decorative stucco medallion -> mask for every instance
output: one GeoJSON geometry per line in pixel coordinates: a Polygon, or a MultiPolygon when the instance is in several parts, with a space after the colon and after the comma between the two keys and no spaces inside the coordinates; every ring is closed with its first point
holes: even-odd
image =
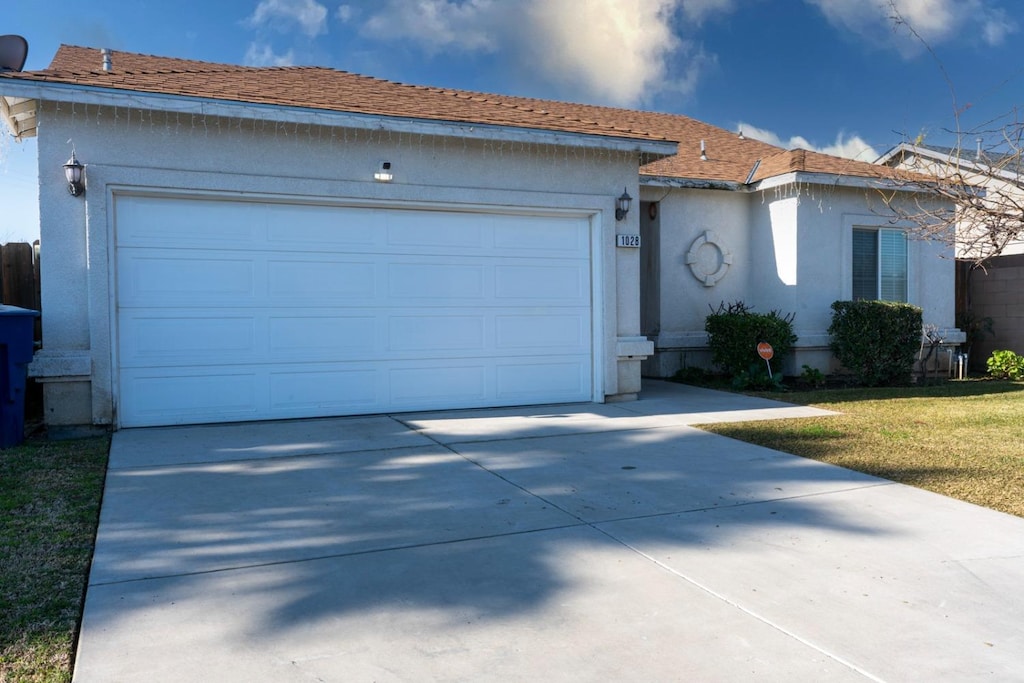
{"type": "Polygon", "coordinates": [[[685,263],[689,266],[692,273],[706,287],[712,287],[725,276],[733,260],[731,252],[722,245],[722,241],[719,235],[712,231],[704,231],[692,244],[686,256],[685,263]]]}

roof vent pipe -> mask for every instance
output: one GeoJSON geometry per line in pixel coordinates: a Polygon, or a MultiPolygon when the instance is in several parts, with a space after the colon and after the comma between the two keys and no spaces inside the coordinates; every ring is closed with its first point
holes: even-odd
{"type": "Polygon", "coordinates": [[[102,65],[102,71],[108,72],[112,70],[112,65],[111,54],[109,50],[105,48],[101,49],[102,65]]]}
{"type": "Polygon", "coordinates": [[[982,151],[983,137],[976,137],[976,160],[982,160],[982,151]]]}
{"type": "Polygon", "coordinates": [[[705,139],[701,139],[700,146],[701,151],[700,160],[704,161],[708,160],[706,153],[705,139]]]}

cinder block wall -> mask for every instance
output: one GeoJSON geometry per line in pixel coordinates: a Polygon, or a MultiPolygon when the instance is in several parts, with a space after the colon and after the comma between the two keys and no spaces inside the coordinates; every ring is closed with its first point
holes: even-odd
{"type": "Polygon", "coordinates": [[[1024,355],[1024,254],[998,257],[986,266],[987,272],[976,270],[970,279],[970,293],[973,311],[977,317],[991,317],[994,322],[994,336],[989,336],[972,350],[971,369],[984,370],[986,362],[994,349],[1008,349],[1024,355]]]}

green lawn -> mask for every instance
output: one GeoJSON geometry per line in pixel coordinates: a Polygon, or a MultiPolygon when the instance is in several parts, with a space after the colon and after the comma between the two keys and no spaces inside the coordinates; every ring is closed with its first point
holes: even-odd
{"type": "Polygon", "coordinates": [[[974,380],[911,388],[861,389],[759,395],[770,398],[814,406],[843,413],[827,417],[724,424],[700,425],[704,430],[878,476],[1019,516],[1024,516],[1024,382],[974,380]]]}
{"type": "Polygon", "coordinates": [[[0,451],[0,682],[70,681],[72,659],[94,540],[110,441],[108,437],[68,441],[32,440],[18,447],[0,451]]]}

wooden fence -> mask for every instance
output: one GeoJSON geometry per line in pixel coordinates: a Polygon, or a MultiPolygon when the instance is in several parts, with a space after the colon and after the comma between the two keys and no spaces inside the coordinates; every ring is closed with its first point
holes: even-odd
{"type": "MultiPolygon", "coordinates": [[[[39,242],[34,244],[22,243],[10,243],[0,246],[0,303],[40,311],[40,293],[39,242]]],[[[36,342],[41,341],[41,324],[37,318],[35,333],[36,342]]]]}

